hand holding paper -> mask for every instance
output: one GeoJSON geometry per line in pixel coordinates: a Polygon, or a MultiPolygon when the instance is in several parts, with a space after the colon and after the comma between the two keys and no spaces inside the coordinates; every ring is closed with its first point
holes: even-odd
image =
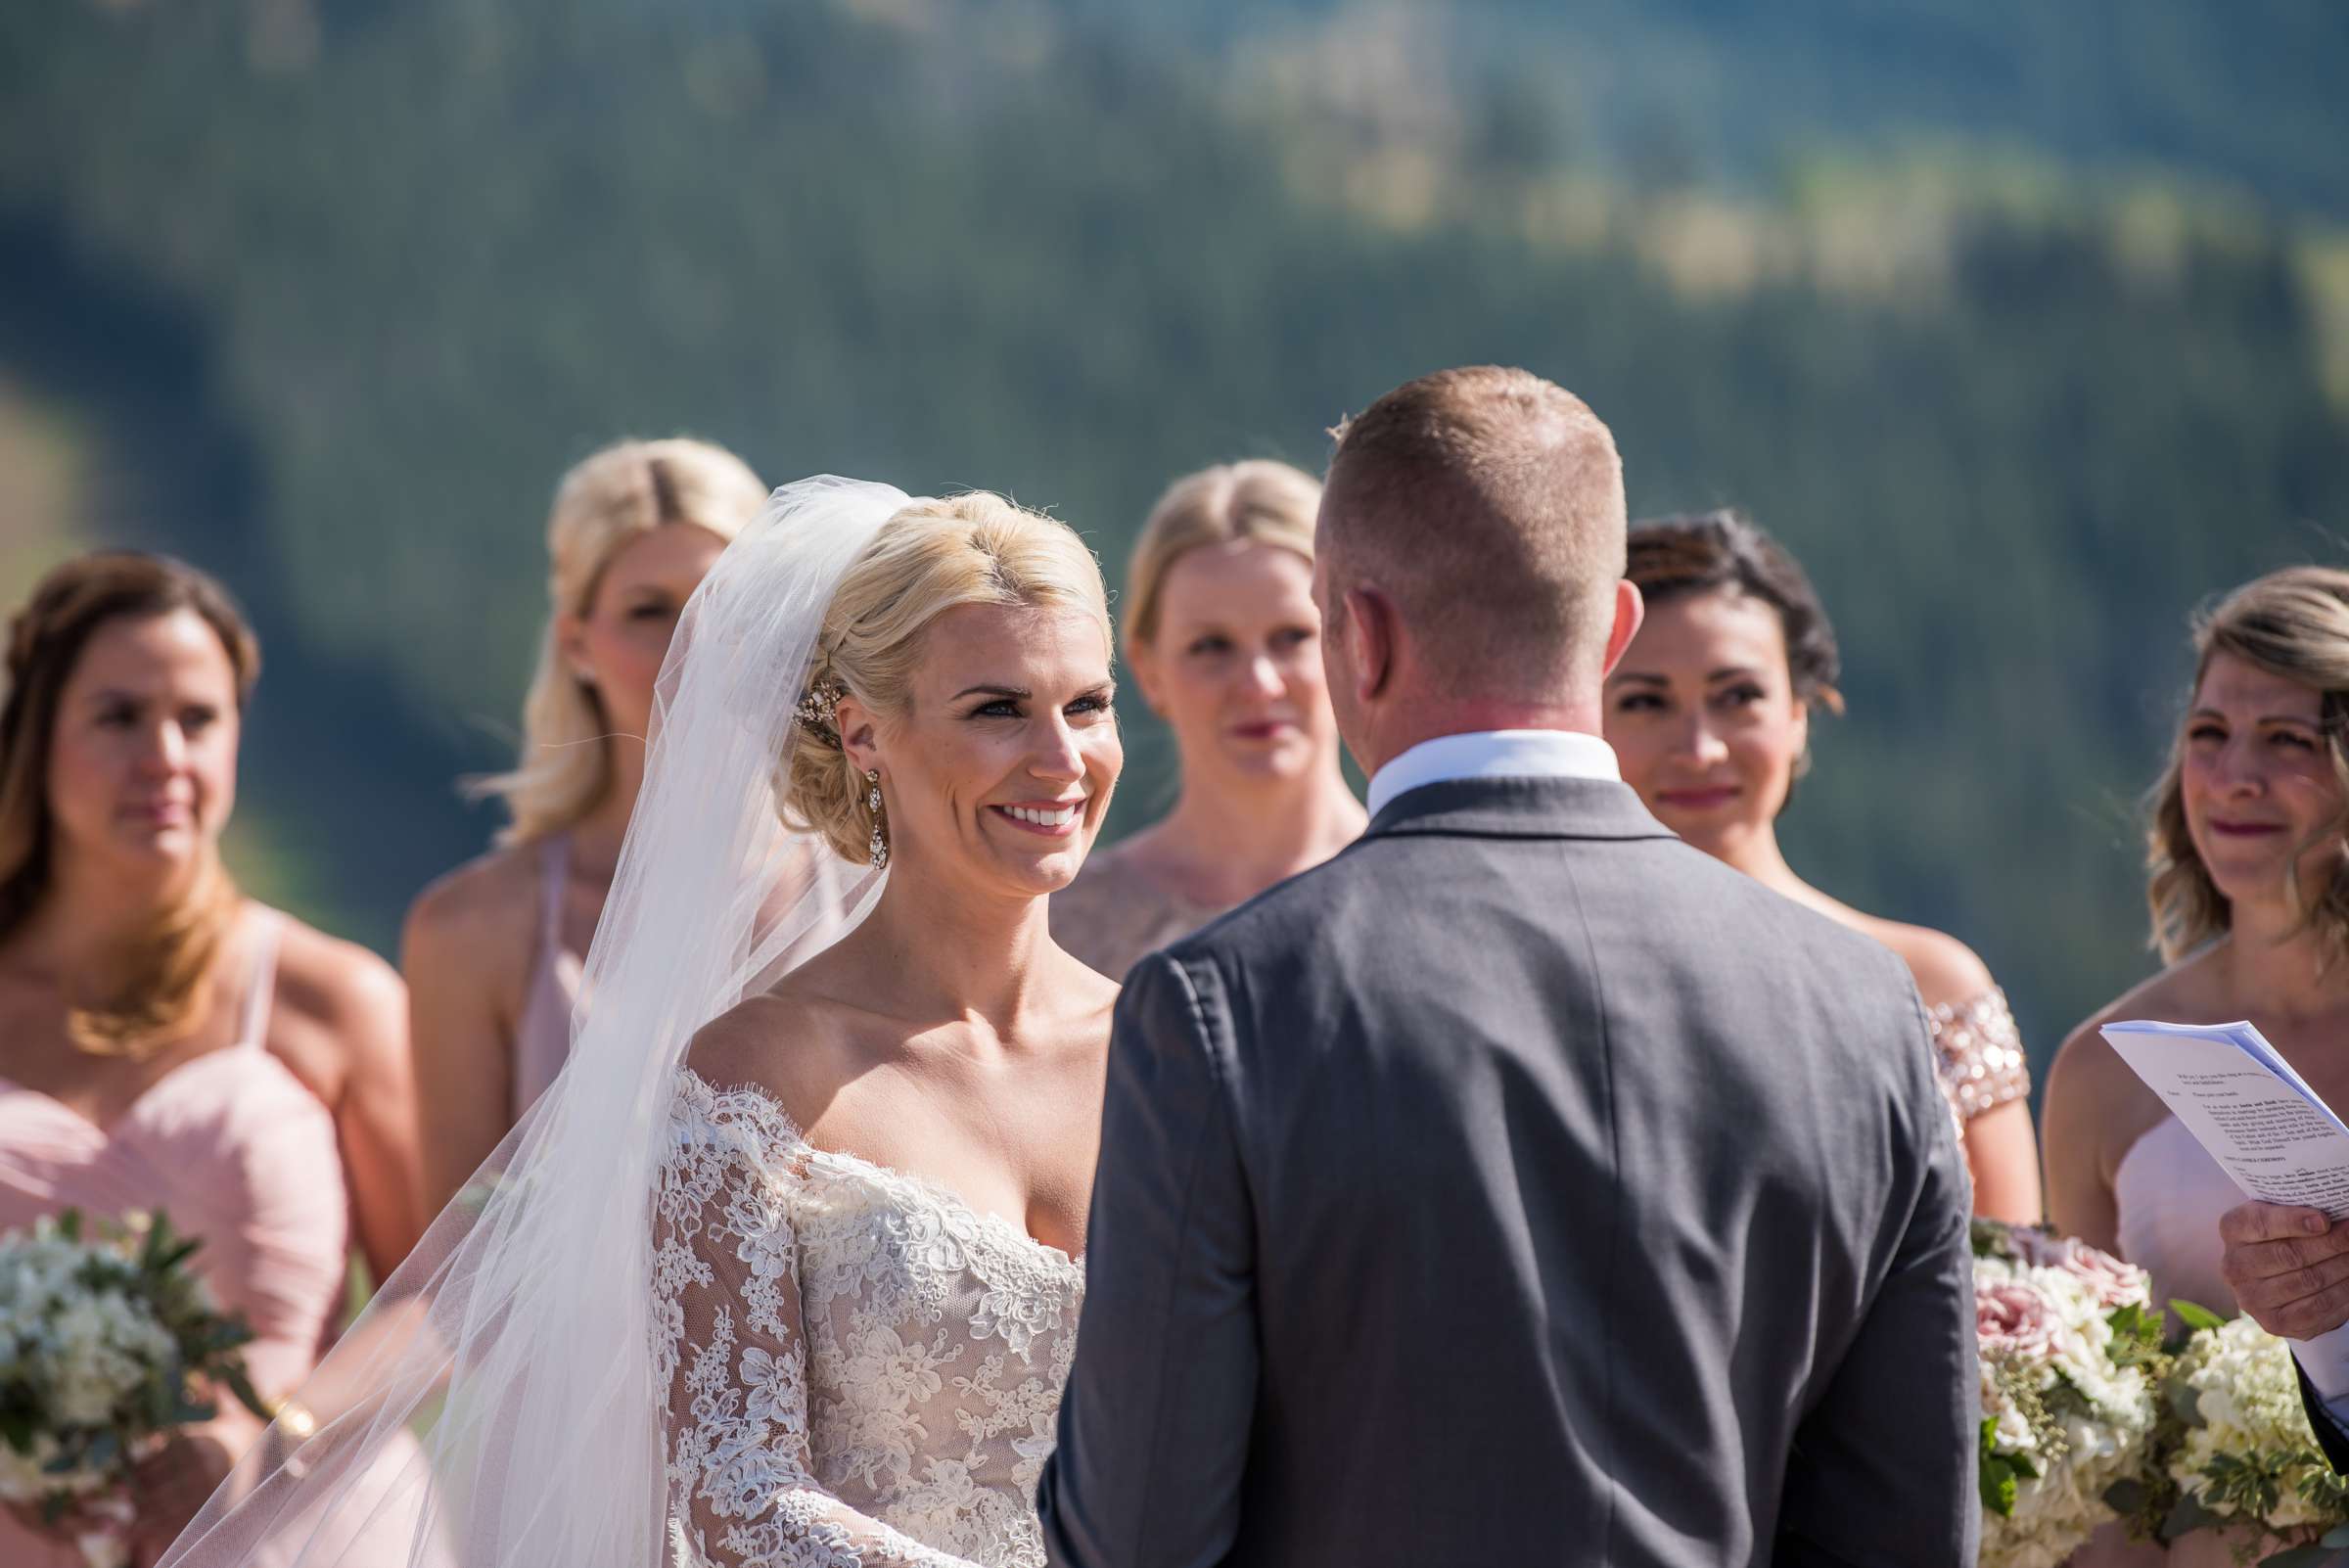
{"type": "Polygon", "coordinates": [[[2296,1359],[2329,1408],[2349,1399],[2349,1314],[2329,1311],[2343,1293],[2340,1238],[2349,1230],[2349,1130],[2249,1022],[2200,1026],[2132,1021],[2103,1027],[2102,1036],[2248,1196],[2268,1204],[2320,1210],[2334,1222],[2324,1235],[2272,1234],[2290,1220],[2248,1206],[2230,1212],[2223,1229],[2231,1283],[2243,1273],[2244,1306],[2279,1311],[2279,1326],[2255,1313],[2258,1321],[2293,1342],[2296,1359]],[[2272,1297],[2299,1305],[2283,1311],[2272,1297]]]}
{"type": "Polygon", "coordinates": [[[2274,1206],[2252,1200],[2230,1211],[2221,1220],[2222,1258],[2221,1270],[2242,1311],[2270,1332],[2288,1339],[2307,1339],[2349,1323],[2349,1224],[2331,1224],[2319,1210],[2274,1206]]]}

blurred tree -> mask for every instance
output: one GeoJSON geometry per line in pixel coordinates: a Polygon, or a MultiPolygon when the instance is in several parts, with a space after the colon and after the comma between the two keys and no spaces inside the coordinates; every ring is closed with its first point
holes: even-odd
{"type": "MultiPolygon", "coordinates": [[[[109,462],[149,480],[125,530],[227,571],[263,616],[274,655],[253,794],[303,895],[381,943],[412,889],[487,832],[454,805],[450,774],[500,761],[543,602],[543,505],[566,464],[616,434],[689,431],[732,443],[775,481],[821,469],[879,475],[917,490],[984,484],[1053,507],[1093,537],[1114,576],[1145,507],[1172,474],[1236,454],[1318,464],[1326,426],[1400,380],[1449,362],[1523,362],[1586,393],[1618,430],[1640,512],[1741,501],[1806,557],[1845,635],[1854,716],[1827,729],[1788,835],[1807,872],[1862,905],[1953,928],[1986,952],[2040,1047],[2145,966],[2128,803],[2158,761],[2192,602],[2271,565],[2336,552],[2349,451],[2301,220],[2167,176],[2108,188],[2080,165],[2163,163],[2321,207],[2331,187],[2297,131],[2340,115],[2297,65],[2221,132],[2178,100],[2219,94],[2285,47],[2349,62],[2340,28],[2260,9],[2246,39],[2198,57],[2218,8],[2165,8],[2116,59],[2080,67],[2074,125],[2046,78],[2090,58],[2094,16],[2009,5],[1596,6],[1570,30],[1539,8],[1293,7],[1150,23],[1112,2],[655,6],[650,0],[322,2],[306,59],[253,53],[251,5],[212,0],[125,8],[37,0],[0,10],[1,373],[84,412],[109,462]],[[1884,154],[1788,161],[1819,131],[1864,139],[1933,125],[1997,133],[2010,154],[1987,172],[1884,154]],[[1614,144],[1635,77],[1656,81],[1680,151],[1625,193],[1617,167],[1566,156],[1614,144]],[[1303,91],[1344,65],[1382,84],[1368,99],[1303,91]],[[1771,198],[1706,184],[1720,149],[1727,176],[1780,170],[1771,198]]],[[[1166,803],[1164,737],[1134,702],[1121,830],[1166,803]]]]}

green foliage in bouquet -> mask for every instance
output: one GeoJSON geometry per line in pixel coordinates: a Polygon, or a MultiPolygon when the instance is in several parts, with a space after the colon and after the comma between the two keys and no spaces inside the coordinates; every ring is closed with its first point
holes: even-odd
{"type": "Polygon", "coordinates": [[[2168,1305],[2168,1317],[2181,1326],[2173,1332],[2162,1314],[2146,1309],[2140,1312],[2140,1324],[2152,1349],[2147,1363],[2161,1391],[2159,1416],[2142,1471],[2112,1483],[2102,1497],[2121,1518],[2132,1540],[2167,1542],[2210,1520],[2186,1499],[2167,1470],[2167,1458],[2177,1449],[2182,1423],[2191,1421],[2193,1391],[2173,1380],[2177,1360],[2195,1331],[2221,1325],[2225,1320],[2196,1304],[2173,1299],[2168,1305]]]}
{"type": "Polygon", "coordinates": [[[1999,1422],[1996,1417],[1987,1417],[1979,1424],[1978,1484],[1981,1502],[1986,1509],[2004,1518],[2012,1518],[2021,1481],[2039,1479],[2042,1473],[2037,1463],[2027,1454],[2001,1453],[1998,1441],[1999,1422]]]}
{"type": "Polygon", "coordinates": [[[0,1496],[39,1502],[54,1521],[73,1499],[125,1476],[134,1451],[146,1438],[216,1415],[208,1391],[224,1389],[265,1421],[271,1413],[250,1381],[239,1351],[253,1335],[240,1318],[220,1312],[187,1264],[203,1243],[177,1234],[161,1212],[122,1223],[86,1225],[80,1212],[70,1211],[0,1239],[0,1496]]]}
{"type": "Polygon", "coordinates": [[[2150,1460],[2140,1476],[2109,1491],[2106,1498],[2129,1519],[2132,1536],[2168,1543],[2204,1529],[2238,1532],[2237,1556],[2248,1563],[2264,1540],[2284,1543],[2260,1560],[2261,1568],[2316,1568],[2349,1547],[2349,1481],[2333,1472],[2308,1423],[2288,1347],[2247,1318],[2228,1320],[2192,1303],[2172,1301],[2169,1310],[2184,1331],[2173,1341],[2150,1460]]]}

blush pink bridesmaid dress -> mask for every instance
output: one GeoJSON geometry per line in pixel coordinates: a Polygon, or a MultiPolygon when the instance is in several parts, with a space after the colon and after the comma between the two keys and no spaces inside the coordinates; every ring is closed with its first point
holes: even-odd
{"type": "MultiPolygon", "coordinates": [[[[241,1314],[256,1335],[244,1351],[253,1384],[268,1399],[292,1395],[309,1374],[335,1331],[344,1300],[350,1236],[349,1206],[334,1124],[329,1111],[265,1045],[283,916],[263,910],[254,915],[251,977],[236,1043],[191,1059],[165,1074],[104,1129],[46,1094],[0,1078],[0,1231],[72,1207],[95,1219],[162,1208],[176,1229],[205,1243],[192,1262],[223,1308],[241,1314]]],[[[31,1536],[0,1512],[0,1563],[9,1568],[78,1568],[78,1553],[31,1536]]],[[[367,1534],[381,1537],[380,1556],[364,1545],[339,1559],[351,1565],[407,1563],[413,1518],[377,1520],[367,1534]]],[[[384,1462],[422,1461],[412,1446],[384,1462]]]]}

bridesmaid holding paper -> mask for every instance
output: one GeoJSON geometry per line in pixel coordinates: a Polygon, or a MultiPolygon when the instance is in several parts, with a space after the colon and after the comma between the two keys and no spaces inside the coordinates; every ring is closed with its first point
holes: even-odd
{"type": "Polygon", "coordinates": [[[2054,1225],[2149,1270],[2156,1301],[2180,1297],[2231,1314],[2237,1303],[2221,1269],[2220,1217],[2242,1202],[2241,1192],[2096,1032],[2114,1020],[2254,1024],[2324,1099],[2349,1105],[2349,571],[2298,567],[2262,577],[2230,595],[2194,628],[2198,670],[2167,768],[2150,796],[2146,860],[2154,942],[2170,967],[2096,1015],[2067,1040],[2050,1075],[2045,1104],[2049,1209],[2054,1225]]]}
{"type": "MultiPolygon", "coordinates": [[[[2096,1032],[2110,1021],[2252,1022],[2324,1100],[2349,1103],[2349,571],[2296,567],[2238,588],[2194,627],[2198,669],[2168,765],[2148,799],[2147,866],[2153,940],[2169,967],[2088,1021],[2066,1041],[2050,1075],[2046,1098],[2048,1186],[2052,1223],[2148,1270],[2156,1303],[2180,1298],[2231,1315],[2237,1310],[2221,1221],[2239,1225],[2242,1192],[2096,1032]]],[[[2256,1557],[2280,1545],[2235,1533],[2194,1532],[2168,1548],[2124,1541],[2113,1526],[2073,1558],[2074,1568],[2211,1568],[2256,1557]]],[[[2315,1268],[2349,1278],[2349,1260],[2311,1256],[2315,1268]]],[[[2316,1430],[2326,1433],[2323,1411],[2311,1408],[2316,1430]]]]}
{"type": "MultiPolygon", "coordinates": [[[[2147,865],[2153,941],[2170,966],[2089,1020],[2066,1041],[2050,1075],[2046,1102],[2049,1213],[2054,1225],[2149,1270],[2154,1301],[2185,1299],[2232,1315],[2238,1304],[2226,1271],[2222,1218],[2241,1209],[2242,1193],[2096,1032],[2104,1023],[2140,1018],[2191,1024],[2250,1020],[2328,1104],[2349,1104],[2349,571],[2297,567],[2262,577],[2233,593],[2194,627],[2198,669],[2168,765],[2148,800],[2147,865]]],[[[2126,1542],[2108,1528],[2074,1559],[2076,1568],[2215,1568],[2263,1544],[2199,1532],[2169,1548],[2126,1542]]],[[[2342,1270],[2339,1256],[2316,1266],[2342,1270]]]]}

